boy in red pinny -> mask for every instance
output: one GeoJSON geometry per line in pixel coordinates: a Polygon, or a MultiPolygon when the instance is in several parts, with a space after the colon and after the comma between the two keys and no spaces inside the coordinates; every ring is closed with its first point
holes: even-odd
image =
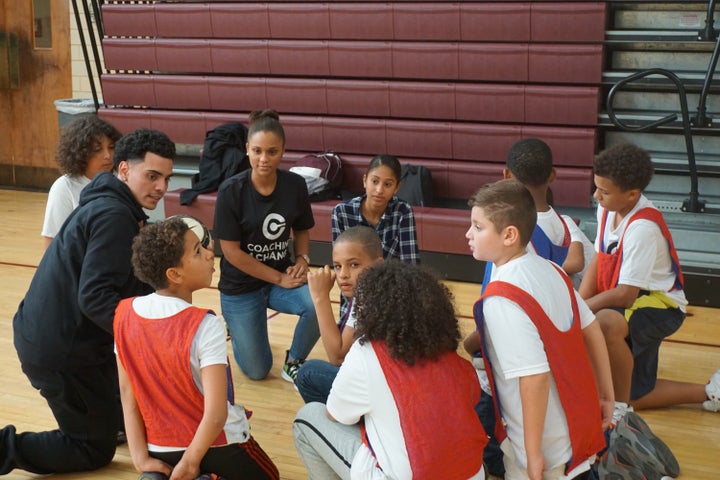
{"type": "Polygon", "coordinates": [[[215,474],[227,480],[278,480],[279,474],[274,463],[251,436],[247,411],[234,401],[233,383],[228,367],[225,325],[213,312],[192,306],[192,292],[210,286],[214,269],[213,244],[207,229],[196,219],[182,214],[144,227],[133,241],[132,263],[135,274],[157,290],[149,295],[124,299],[117,307],[113,324],[121,396],[129,450],[135,468],[142,473],[138,480],[196,480],[200,475],[215,474]]]}
{"type": "Polygon", "coordinates": [[[703,403],[705,410],[720,411],[720,371],[715,373],[707,385],[657,379],[659,347],[663,339],[677,331],[685,318],[687,301],[683,289],[683,278],[673,240],[660,212],[642,193],[652,178],[653,166],[648,152],[632,144],[619,144],[605,150],[596,157],[594,165],[595,198],[598,202],[598,235],[595,242],[596,253],[587,271],[579,290],[601,325],[610,357],[616,403],[616,421],[628,408],[628,404],[635,409],[655,408],[685,403],[703,403]]]}

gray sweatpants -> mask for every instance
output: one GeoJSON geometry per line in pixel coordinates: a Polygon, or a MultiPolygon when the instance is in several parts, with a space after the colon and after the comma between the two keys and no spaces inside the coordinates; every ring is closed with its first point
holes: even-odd
{"type": "Polygon", "coordinates": [[[307,469],[309,480],[350,479],[350,467],[355,454],[362,445],[359,425],[345,425],[331,420],[327,417],[325,404],[312,402],[305,405],[298,411],[293,424],[293,435],[296,448],[307,469]]]}

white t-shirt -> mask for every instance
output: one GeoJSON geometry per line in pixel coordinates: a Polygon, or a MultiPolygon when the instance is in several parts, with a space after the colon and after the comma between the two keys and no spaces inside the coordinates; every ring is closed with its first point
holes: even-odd
{"type": "MultiPolygon", "coordinates": [[[[519,377],[549,372],[550,368],[543,343],[533,322],[517,304],[503,297],[494,296],[484,299],[483,310],[485,319],[484,326],[489,358],[492,364],[494,377],[502,414],[506,422],[506,430],[517,460],[526,469],[526,455],[524,444],[522,405],[520,400],[519,377]]],[[[533,253],[529,252],[501,266],[494,266],[491,279],[511,283],[527,292],[537,301],[559,330],[566,331],[570,328],[572,320],[572,307],[566,284],[550,262],[533,253]]],[[[561,405],[555,382],[552,378],[543,435],[542,451],[547,463],[547,470],[567,463],[572,453],[566,417],[561,405]]],[[[578,303],[581,327],[584,328],[594,320],[594,315],[577,293],[573,291],[578,303]]]]}
{"type": "Polygon", "coordinates": [[[571,237],[571,242],[581,242],[583,246],[584,266],[581,271],[570,276],[576,289],[578,288],[587,269],[595,253],[593,242],[591,242],[585,234],[579,227],[572,218],[566,215],[561,215],[568,227],[571,237]]]}
{"type": "MultiPolygon", "coordinates": [[[[347,320],[344,327],[350,327],[355,329],[356,323],[356,319],[355,310],[353,306],[352,300],[349,300],[348,310],[347,316],[347,320]]],[[[342,317],[338,322],[338,327],[340,328],[342,321],[342,317]]]]}
{"type": "MultiPolygon", "coordinates": [[[[609,212],[604,233],[604,242],[605,248],[619,241],[624,232],[622,261],[618,283],[637,287],[643,290],[665,292],[667,296],[677,303],[681,310],[685,311],[687,300],[683,290],[671,290],[675,281],[675,274],[672,269],[672,261],[667,241],[663,236],[659,227],[654,221],[642,219],[634,221],[625,229],[629,219],[640,209],[648,207],[655,208],[651,201],[642,195],[636,205],[623,219],[617,227],[613,228],[616,212],[609,212]]],[[[599,206],[597,212],[598,225],[601,225],[603,215],[605,210],[599,206]]],[[[599,235],[595,242],[595,250],[599,252],[600,240],[599,235]]]]}
{"type": "MultiPolygon", "coordinates": [[[[352,461],[351,470],[351,480],[406,479],[412,478],[412,471],[409,463],[398,411],[393,397],[373,348],[369,342],[362,345],[356,341],[350,348],[334,381],[327,402],[327,410],[338,422],[349,425],[354,424],[364,417],[367,434],[377,459],[364,444],[356,453],[352,461]],[[382,470],[377,467],[378,463],[383,466],[382,470]]],[[[480,471],[471,479],[478,480],[485,477],[480,471]]]]}
{"type": "Polygon", "coordinates": [[[80,193],[85,186],[92,181],[83,175],[75,177],[64,175],[55,180],[49,191],[41,235],[47,237],[54,238],[67,218],[74,209],[78,206],[80,193]]]}

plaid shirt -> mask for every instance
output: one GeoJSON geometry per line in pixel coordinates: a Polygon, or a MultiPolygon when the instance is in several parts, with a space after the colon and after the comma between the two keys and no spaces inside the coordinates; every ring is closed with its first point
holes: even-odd
{"type": "Polygon", "coordinates": [[[333,243],[341,232],[353,226],[360,225],[368,226],[374,229],[380,237],[385,259],[394,258],[404,262],[416,264],[420,263],[414,214],[410,205],[394,196],[390,201],[378,224],[374,227],[361,215],[361,202],[367,195],[363,195],[337,205],[332,212],[332,235],[333,243]]]}

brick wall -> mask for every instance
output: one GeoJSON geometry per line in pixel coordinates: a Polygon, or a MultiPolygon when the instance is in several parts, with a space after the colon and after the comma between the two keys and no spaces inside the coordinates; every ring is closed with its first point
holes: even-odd
{"type": "MultiPolygon", "coordinates": [[[[72,93],[72,98],[92,98],[92,92],[85,65],[78,27],[75,18],[75,14],[71,4],[70,13],[70,35],[71,57],[72,93]]],[[[82,3],[78,1],[78,7],[80,10],[80,14],[83,24],[85,19],[82,3]]],[[[95,74],[95,81],[99,89],[99,82],[95,74]]],[[[102,60],[102,52],[100,48],[99,54],[102,60]]]]}

